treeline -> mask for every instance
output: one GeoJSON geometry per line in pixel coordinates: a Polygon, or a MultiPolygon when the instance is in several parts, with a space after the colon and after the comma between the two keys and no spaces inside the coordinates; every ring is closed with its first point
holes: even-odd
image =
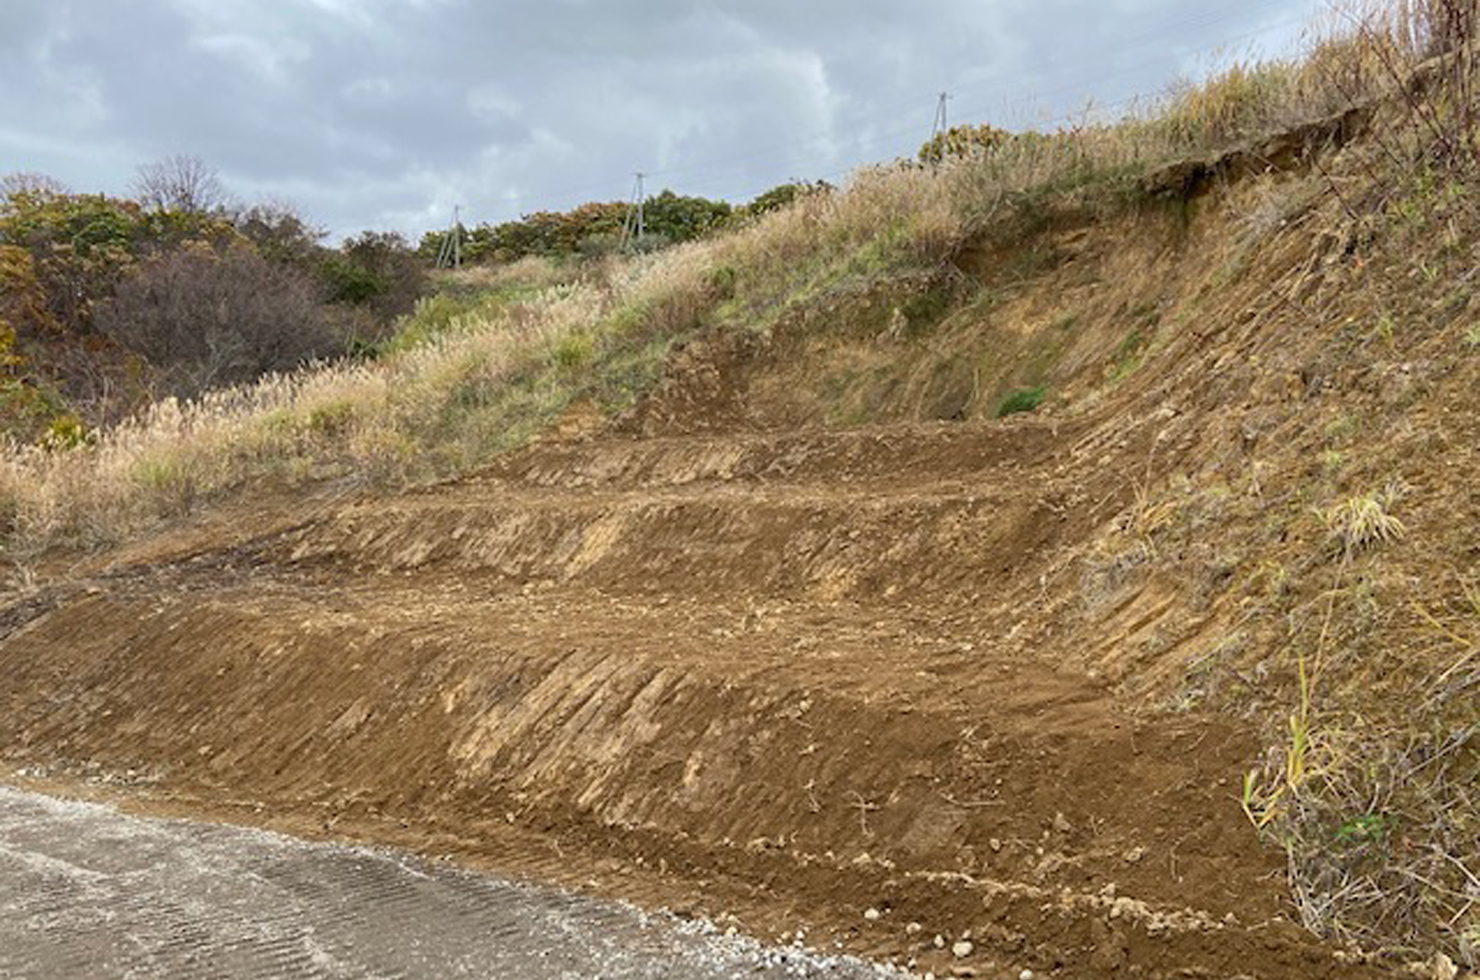
{"type": "MultiPolygon", "coordinates": [[[[792,181],[772,188],[745,205],[735,206],[725,201],[681,195],[667,189],[645,199],[643,207],[643,234],[638,238],[626,227],[635,215],[629,202],[590,202],[565,212],[537,211],[514,221],[457,228],[462,261],[507,263],[531,256],[548,258],[597,257],[622,250],[653,251],[722,230],[790,204],[800,196],[834,190],[826,181],[792,181]]],[[[991,125],[957,125],[933,136],[919,148],[915,160],[897,161],[902,166],[935,165],[988,152],[1018,138],[1035,138],[1033,133],[1018,137],[991,125]]],[[[417,251],[429,263],[446,253],[448,230],[426,232],[417,251]]]]}
{"type": "MultiPolygon", "coordinates": [[[[215,173],[196,157],[178,156],[140,168],[129,198],[75,193],[43,175],[15,174],[0,179],[0,435],[63,445],[84,437],[89,428],[116,420],[163,396],[185,397],[345,353],[373,356],[429,287],[428,271],[447,243],[445,231],[427,233],[414,249],[399,233],[364,232],[334,248],[325,244],[326,234],[287,205],[233,203],[215,173]]],[[[653,251],[733,227],[833,187],[824,181],[793,181],[774,187],[743,206],[665,190],[643,201],[641,235],[632,234],[633,209],[628,202],[591,202],[565,212],[535,212],[515,221],[459,229],[462,260],[471,263],[508,263],[533,256],[565,263],[627,251],[653,251]]],[[[1015,137],[989,126],[958,126],[934,138],[903,166],[931,165],[988,151],[1015,137]]]]}
{"type": "Polygon", "coordinates": [[[195,158],[179,157],[140,169],[131,198],[73,193],[55,181],[37,175],[12,175],[0,181],[0,431],[24,440],[76,441],[92,426],[113,421],[162,396],[184,397],[359,349],[382,338],[427,288],[426,265],[400,234],[367,232],[330,248],[324,230],[314,227],[288,206],[231,204],[213,173],[195,158]]]}
{"type": "MultiPolygon", "coordinates": [[[[536,212],[513,221],[458,229],[463,261],[508,263],[532,256],[548,258],[599,257],[628,248],[638,251],[653,251],[712,233],[787,205],[801,195],[832,190],[826,182],[811,183],[793,181],[770,189],[748,204],[736,207],[725,201],[678,194],[669,189],[648,197],[643,202],[643,235],[624,235],[624,228],[633,216],[633,208],[628,202],[590,202],[566,212],[536,212]]],[[[430,262],[443,253],[448,231],[433,231],[423,236],[418,252],[430,262]]]]}

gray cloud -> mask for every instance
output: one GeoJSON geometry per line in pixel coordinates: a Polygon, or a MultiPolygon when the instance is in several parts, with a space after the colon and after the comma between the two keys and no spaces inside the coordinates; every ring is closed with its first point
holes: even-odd
{"type": "Polygon", "coordinates": [[[1254,0],[1193,6],[1177,0],[847,0],[630,0],[546,0],[537,4],[457,0],[82,0],[6,0],[0,7],[0,171],[38,169],[83,190],[126,191],[136,164],[179,152],[201,155],[245,198],[290,198],[338,233],[389,226],[415,234],[441,223],[459,202],[470,220],[502,220],[526,211],[627,196],[633,170],[654,172],[653,185],[740,200],[788,178],[836,177],[856,165],[910,153],[927,134],[936,92],[950,89],[952,118],[1018,126],[1049,123],[1094,97],[1104,104],[1159,90],[1177,73],[1195,70],[1221,41],[1235,51],[1286,45],[1317,7],[1315,0],[1254,0]]]}

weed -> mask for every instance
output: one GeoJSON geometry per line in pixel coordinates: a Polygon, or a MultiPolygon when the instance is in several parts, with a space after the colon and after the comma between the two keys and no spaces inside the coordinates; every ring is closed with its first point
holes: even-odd
{"type": "Polygon", "coordinates": [[[1125,337],[1118,346],[1114,358],[1114,362],[1109,371],[1109,379],[1112,384],[1119,382],[1140,368],[1144,360],[1144,353],[1147,346],[1146,338],[1138,330],[1134,330],[1125,337]]]}
{"type": "Polygon", "coordinates": [[[594,341],[590,333],[578,332],[564,337],[556,343],[552,351],[552,357],[556,365],[564,370],[571,371],[584,367],[592,360],[595,349],[594,341]]]}
{"type": "Polygon", "coordinates": [[[1343,845],[1351,846],[1382,842],[1390,833],[1393,823],[1392,818],[1386,815],[1369,813],[1355,817],[1343,823],[1334,834],[1336,842],[1343,845]]]}
{"type": "Polygon", "coordinates": [[[1012,414],[1031,412],[1035,411],[1042,403],[1046,397],[1047,390],[1045,386],[1017,389],[1005,397],[998,406],[995,414],[997,418],[1002,418],[1012,414]]]}
{"type": "Polygon", "coordinates": [[[1466,345],[1472,348],[1480,348],[1480,325],[1474,325],[1469,328],[1465,335],[1465,341],[1466,345]]]}
{"type": "Polygon", "coordinates": [[[347,400],[336,400],[312,407],[307,415],[307,426],[310,431],[320,436],[335,437],[347,430],[353,421],[356,413],[354,402],[347,400]]]}
{"type": "Polygon", "coordinates": [[[1347,556],[1368,547],[1402,538],[1407,528],[1400,520],[1389,513],[1390,509],[1407,491],[1407,486],[1401,481],[1393,481],[1381,490],[1350,498],[1335,505],[1320,515],[1331,536],[1347,556]]]}
{"type": "Polygon", "coordinates": [[[92,441],[94,435],[77,415],[68,413],[54,418],[48,425],[38,443],[43,448],[53,451],[67,451],[86,445],[92,441]]]}

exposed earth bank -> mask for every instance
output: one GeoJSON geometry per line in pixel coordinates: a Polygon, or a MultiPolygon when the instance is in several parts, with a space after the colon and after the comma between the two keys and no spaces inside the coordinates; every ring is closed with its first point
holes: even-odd
{"type": "Polygon", "coordinates": [[[1359,978],[1391,970],[1316,939],[1304,925],[1408,942],[1399,960],[1470,942],[1466,862],[1474,849],[1474,775],[1473,530],[1480,515],[1480,375],[1466,252],[1402,228],[1343,225],[1345,201],[1292,171],[1113,219],[1057,214],[1013,257],[969,248],[952,268],[971,296],[913,334],[889,282],[822,297],[763,336],[717,333],[679,350],[657,390],[616,426],[569,425],[468,479],[403,494],[318,493],[233,502],[111,553],[53,566],[0,607],[0,754],[16,777],[44,789],[105,794],[133,806],[379,842],[738,922],[763,937],[807,935],[929,972],[981,976],[1359,978]],[[1279,773],[1290,750],[1287,720],[1302,711],[1320,739],[1304,746],[1322,777],[1251,800],[1286,835],[1287,853],[1260,839],[1243,808],[1246,772],[1279,773]],[[1050,389],[1039,414],[994,418],[997,396],[1023,384],[1050,389]],[[1298,709],[1299,677],[1318,664],[1319,686],[1298,709]]]}
{"type": "MultiPolygon", "coordinates": [[[[764,934],[802,929],[843,940],[852,952],[915,961],[919,969],[1032,970],[1065,977],[1156,976],[1358,977],[1376,973],[1320,946],[1294,922],[1277,856],[1262,848],[1239,807],[1240,776],[1259,743],[1248,726],[1213,715],[1137,713],[1071,649],[1047,612],[1077,598],[1048,591],[1086,526],[1127,491],[1114,466],[1074,466],[1096,437],[1086,428],[1032,420],[975,426],[905,426],[841,432],[602,440],[534,447],[472,480],[398,498],[222,516],[11,607],[5,640],[0,741],[11,764],[33,777],[125,784],[124,797],[149,805],[458,854],[505,870],[733,916],[764,934]]],[[[1104,613],[1105,633],[1134,631],[1159,611],[1130,604],[1104,613]]]]}

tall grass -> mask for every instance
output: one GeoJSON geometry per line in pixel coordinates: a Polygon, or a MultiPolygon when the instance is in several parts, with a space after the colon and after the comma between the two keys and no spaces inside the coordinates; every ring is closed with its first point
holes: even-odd
{"type": "MultiPolygon", "coordinates": [[[[1051,134],[1024,134],[974,157],[936,168],[896,165],[863,169],[839,192],[804,196],[792,206],[725,234],[655,255],[588,268],[579,276],[538,264],[465,276],[419,312],[377,361],[325,365],[181,403],[170,400],[66,453],[14,444],[0,452],[0,544],[14,557],[57,545],[102,545],[265,477],[297,482],[335,473],[395,483],[463,472],[537,432],[577,401],[590,400],[608,412],[621,411],[657,376],[670,343],[707,325],[766,330],[787,310],[853,281],[942,264],[971,236],[1019,234],[1031,222],[1064,207],[1115,207],[1135,198],[1147,169],[1191,153],[1209,152],[1398,90],[1416,67],[1437,54],[1464,51],[1473,0],[1426,0],[1356,7],[1312,43],[1301,60],[1235,65],[1199,84],[1182,86],[1141,112],[1116,122],[1086,123],[1051,134]]],[[[1404,94],[1411,116],[1440,131],[1448,121],[1433,104],[1414,108],[1404,94]]]]}

